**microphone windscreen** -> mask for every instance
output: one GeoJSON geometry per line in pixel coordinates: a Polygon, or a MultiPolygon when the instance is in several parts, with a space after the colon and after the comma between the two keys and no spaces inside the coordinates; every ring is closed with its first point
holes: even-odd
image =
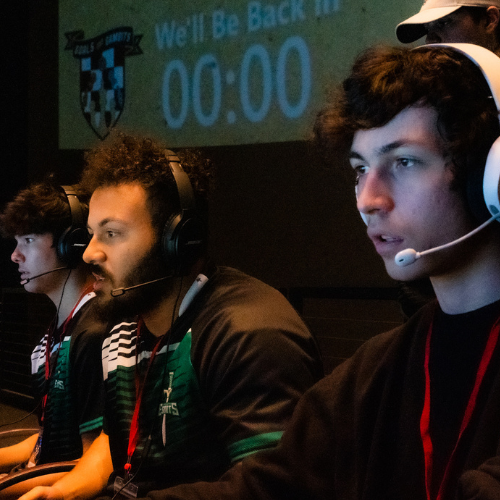
{"type": "Polygon", "coordinates": [[[403,267],[413,263],[417,260],[418,256],[416,251],[413,249],[405,249],[405,250],[398,252],[395,257],[395,262],[398,266],[403,267]]]}

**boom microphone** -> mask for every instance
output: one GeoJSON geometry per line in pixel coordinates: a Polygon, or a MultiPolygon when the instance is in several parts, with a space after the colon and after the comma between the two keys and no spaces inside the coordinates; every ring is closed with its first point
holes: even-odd
{"type": "Polygon", "coordinates": [[[116,297],[120,296],[124,294],[128,291],[132,289],[134,289],[147,285],[160,281],[174,277],[172,276],[174,275],[171,275],[167,276],[143,283],[128,287],[113,289],[110,293],[112,297],[116,297]]]}
{"type": "Polygon", "coordinates": [[[44,272],[34,276],[24,279],[19,283],[24,286],[24,285],[37,278],[57,271],[66,269],[70,269],[70,267],[64,266],[63,267],[59,267],[49,271],[44,272]]]}
{"type": "Polygon", "coordinates": [[[500,213],[498,213],[476,228],[467,234],[449,243],[420,252],[417,252],[413,249],[406,249],[397,253],[395,257],[395,263],[399,266],[403,267],[413,263],[422,256],[449,248],[469,238],[477,233],[494,221],[500,218],[500,213]]]}

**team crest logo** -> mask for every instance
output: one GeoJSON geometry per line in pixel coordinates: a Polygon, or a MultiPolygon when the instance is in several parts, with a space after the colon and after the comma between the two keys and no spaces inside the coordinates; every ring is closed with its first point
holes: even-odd
{"type": "Polygon", "coordinates": [[[139,55],[143,53],[139,45],[142,35],[134,35],[132,27],[119,27],[91,39],[84,40],[84,32],[80,30],[66,33],[67,43],[65,50],[72,50],[74,57],[80,60],[80,103],[83,114],[87,122],[96,135],[103,141],[116,124],[124,108],[125,102],[125,60],[127,56],[139,55]]]}

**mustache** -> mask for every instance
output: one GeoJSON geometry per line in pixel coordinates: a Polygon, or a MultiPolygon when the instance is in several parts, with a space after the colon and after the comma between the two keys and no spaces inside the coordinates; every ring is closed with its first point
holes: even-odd
{"type": "Polygon", "coordinates": [[[92,273],[101,277],[107,280],[111,281],[112,279],[111,275],[105,271],[102,267],[97,264],[92,264],[91,267],[91,271],[92,273]]]}

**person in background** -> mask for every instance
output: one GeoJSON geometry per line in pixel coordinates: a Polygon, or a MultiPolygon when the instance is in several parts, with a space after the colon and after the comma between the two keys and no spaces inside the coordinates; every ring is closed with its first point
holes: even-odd
{"type": "MultiPolygon", "coordinates": [[[[80,201],[77,191],[72,187],[61,187],[48,181],[25,188],[8,204],[0,215],[0,227],[3,237],[14,238],[17,243],[10,259],[18,266],[21,282],[27,292],[45,294],[55,306],[55,315],[46,333],[31,355],[31,368],[34,391],[40,402],[39,420],[40,426],[39,432],[16,445],[0,449],[0,472],[7,473],[11,471],[48,463],[79,459],[102,430],[104,393],[100,359],[101,347],[106,334],[107,324],[93,316],[94,293],[93,288],[94,281],[90,268],[81,258],[88,240],[86,228],[87,205],[80,201]]],[[[54,480],[54,476],[46,476],[41,483],[48,484],[54,480]]],[[[31,488],[34,482],[26,482],[19,488],[31,488]]]]}
{"type": "Polygon", "coordinates": [[[206,194],[212,167],[205,159],[186,152],[180,157],[147,138],[120,135],[116,140],[89,154],[81,182],[91,195],[88,226],[92,237],[83,257],[85,261],[94,265],[99,304],[120,318],[126,313],[129,318],[116,324],[103,346],[103,370],[107,397],[103,432],[76,467],[52,488],[36,488],[22,498],[90,498],[101,494],[108,484],[110,496],[144,496],[158,490],[167,497],[171,489],[180,490],[200,481],[217,482],[226,470],[238,468],[243,458],[276,446],[300,396],[323,375],[316,342],[293,308],[279,292],[258,280],[232,268],[214,266],[207,257],[207,233],[206,194]]]}
{"type": "Polygon", "coordinates": [[[399,41],[403,43],[411,43],[425,36],[425,43],[469,43],[482,46],[500,55],[500,0],[425,0],[420,12],[399,24],[396,28],[396,34],[399,41]]]}

